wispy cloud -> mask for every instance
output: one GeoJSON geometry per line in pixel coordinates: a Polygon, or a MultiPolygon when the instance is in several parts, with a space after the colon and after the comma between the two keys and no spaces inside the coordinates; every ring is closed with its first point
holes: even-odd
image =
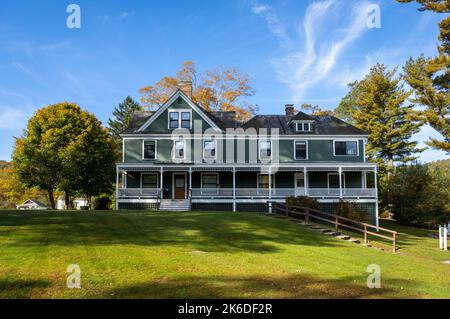
{"type": "Polygon", "coordinates": [[[0,107],[0,129],[7,130],[12,130],[17,131],[18,129],[23,127],[26,120],[30,115],[30,113],[23,109],[14,107],[0,107]]]}
{"type": "Polygon", "coordinates": [[[134,11],[124,11],[126,12],[122,12],[118,17],[117,15],[117,20],[119,20],[120,21],[132,16],[136,15],[136,12],[134,11]]]}
{"type": "MultiPolygon", "coordinates": [[[[314,1],[307,7],[303,21],[298,31],[299,42],[294,44],[294,49],[286,51],[286,55],[271,61],[280,81],[288,85],[292,92],[294,101],[300,101],[303,97],[307,88],[324,80],[328,80],[331,72],[339,63],[343,53],[353,43],[367,30],[366,22],[368,2],[364,1],[353,3],[350,10],[347,5],[335,0],[314,1]],[[337,28],[335,23],[335,16],[345,16],[349,23],[344,27],[337,28]]],[[[281,35],[287,33],[276,18],[276,28],[266,19],[269,29],[282,30],[281,35]]],[[[271,16],[276,16],[266,5],[259,5],[259,10],[253,7],[251,11],[271,12],[271,16]]]]}
{"type": "Polygon", "coordinates": [[[289,48],[293,46],[293,40],[290,38],[282,24],[281,24],[277,15],[271,7],[267,5],[256,3],[252,8],[252,12],[257,15],[262,17],[266,22],[270,31],[278,38],[283,46],[289,48]]]}

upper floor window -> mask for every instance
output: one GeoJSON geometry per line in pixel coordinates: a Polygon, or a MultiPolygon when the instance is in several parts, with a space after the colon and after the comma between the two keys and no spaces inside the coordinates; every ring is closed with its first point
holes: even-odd
{"type": "Polygon", "coordinates": [[[184,160],[185,158],[185,141],[175,141],[174,143],[174,147],[173,158],[176,160],[184,160]]]}
{"type": "Polygon", "coordinates": [[[271,141],[260,141],[259,144],[259,156],[260,160],[266,160],[271,159],[272,153],[271,148],[272,144],[271,141]]]}
{"type": "Polygon", "coordinates": [[[295,159],[298,160],[303,160],[307,159],[307,142],[305,141],[295,141],[295,159]]]}
{"type": "Polygon", "coordinates": [[[354,156],[358,155],[358,142],[356,141],[334,141],[334,154],[335,156],[340,155],[354,155],[354,156]]]}
{"type": "Polygon", "coordinates": [[[169,129],[185,128],[190,129],[191,127],[191,112],[189,111],[170,111],[169,114],[169,129]]]}
{"type": "Polygon", "coordinates": [[[307,132],[311,131],[311,123],[309,122],[297,122],[296,125],[296,130],[302,132],[307,132]]]}
{"type": "Polygon", "coordinates": [[[156,158],[156,141],[154,140],[144,140],[143,143],[143,159],[148,160],[155,160],[156,158]]]}
{"type": "Polygon", "coordinates": [[[203,159],[208,160],[212,160],[216,159],[216,141],[214,140],[207,140],[203,141],[203,159]]]}

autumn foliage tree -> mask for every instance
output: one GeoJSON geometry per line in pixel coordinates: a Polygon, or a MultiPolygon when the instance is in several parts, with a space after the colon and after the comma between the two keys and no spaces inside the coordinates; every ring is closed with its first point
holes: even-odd
{"type": "Polygon", "coordinates": [[[115,142],[94,115],[82,110],[78,105],[71,103],[60,103],[40,109],[29,121],[26,129],[21,137],[16,139],[13,155],[13,168],[18,180],[28,187],[36,187],[47,191],[51,207],[55,208],[54,192],[58,189],[66,193],[66,206],[70,206],[69,195],[76,194],[84,195],[88,197],[111,191],[115,173],[115,162],[117,155],[115,142]]]}
{"type": "Polygon", "coordinates": [[[142,94],[141,103],[149,109],[155,109],[162,105],[178,87],[179,81],[191,81],[193,85],[193,89],[192,100],[200,105],[207,111],[235,111],[238,119],[247,119],[256,112],[256,107],[244,99],[255,94],[250,84],[250,79],[248,75],[234,68],[217,68],[198,74],[195,65],[192,61],[185,61],[180,69],[175,76],[166,76],[153,85],[142,87],[139,92],[142,94]]]}

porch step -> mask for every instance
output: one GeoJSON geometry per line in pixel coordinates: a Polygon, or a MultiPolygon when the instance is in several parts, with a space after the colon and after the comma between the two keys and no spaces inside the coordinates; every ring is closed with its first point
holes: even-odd
{"type": "Polygon", "coordinates": [[[188,199],[181,200],[163,199],[160,204],[159,211],[190,211],[190,200],[188,199]]]}

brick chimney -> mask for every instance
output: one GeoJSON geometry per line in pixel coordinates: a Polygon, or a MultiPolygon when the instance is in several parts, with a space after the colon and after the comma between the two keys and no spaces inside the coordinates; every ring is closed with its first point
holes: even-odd
{"type": "Polygon", "coordinates": [[[288,116],[294,116],[295,114],[294,108],[294,104],[286,104],[285,107],[285,115],[288,116]]]}
{"type": "Polygon", "coordinates": [[[186,80],[180,80],[178,84],[179,89],[190,98],[192,98],[192,81],[186,80]]]}

